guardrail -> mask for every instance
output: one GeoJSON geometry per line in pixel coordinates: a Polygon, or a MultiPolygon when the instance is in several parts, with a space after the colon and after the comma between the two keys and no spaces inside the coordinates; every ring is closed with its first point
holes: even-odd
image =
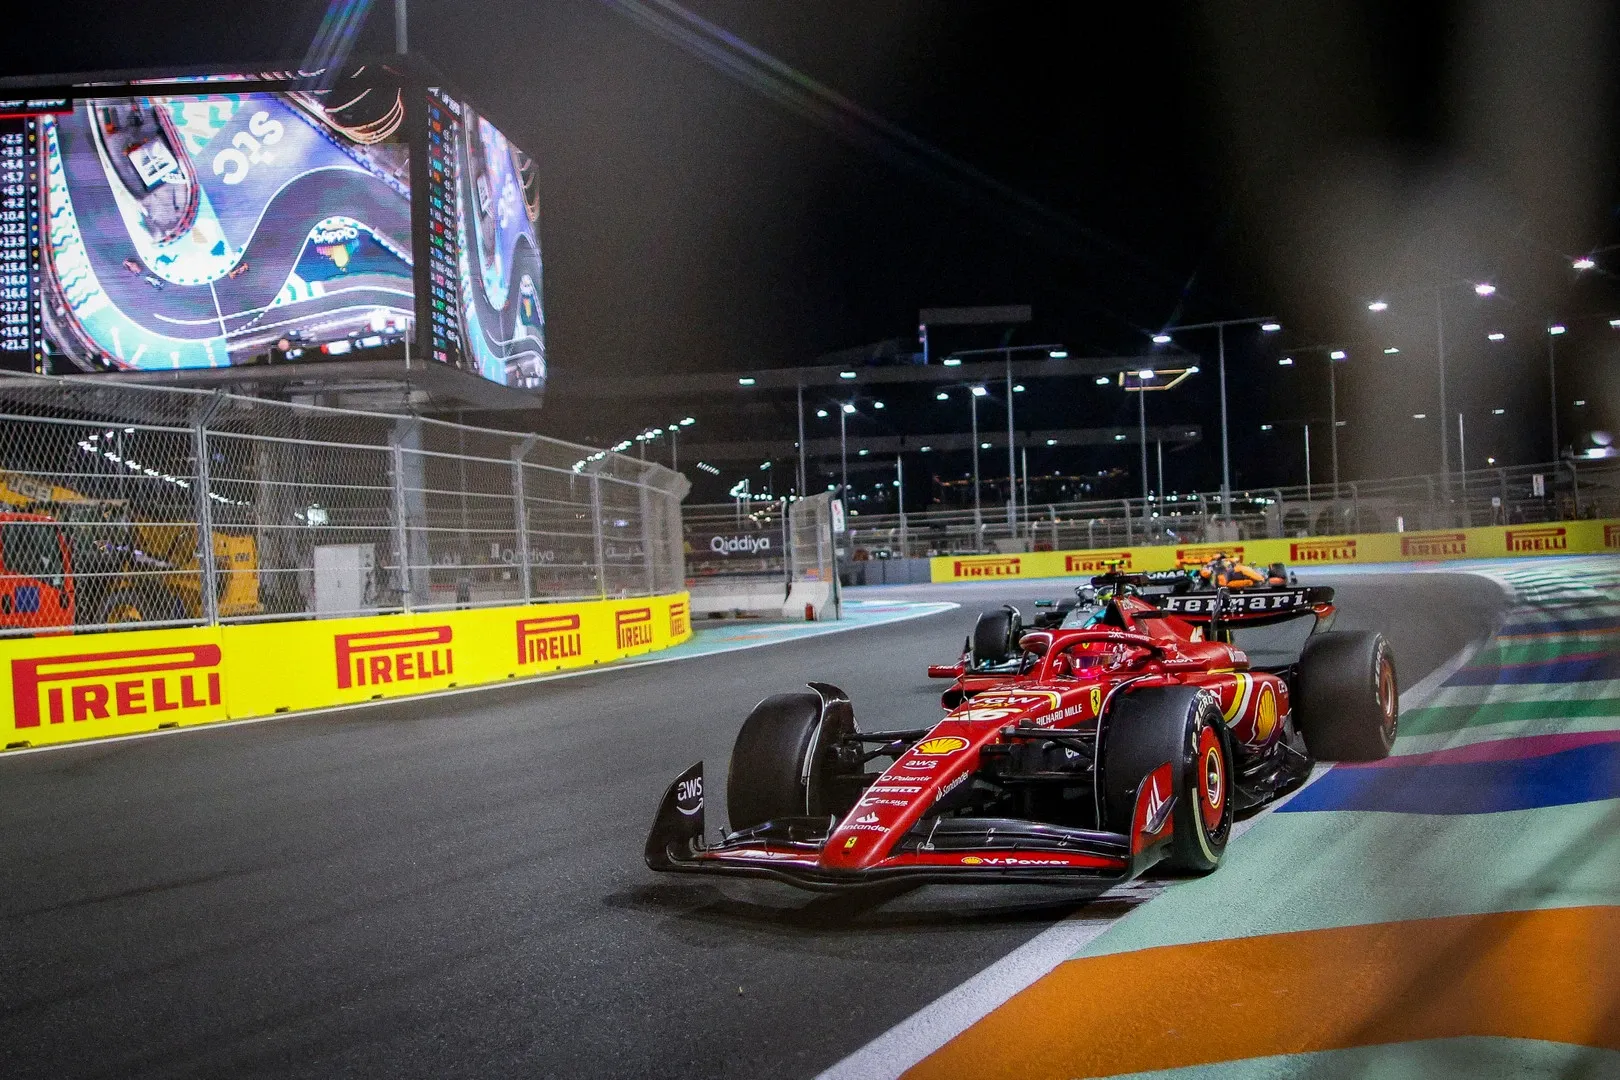
{"type": "Polygon", "coordinates": [[[544,437],[443,422],[424,417],[276,402],[221,393],[130,384],[110,377],[53,378],[21,375],[0,378],[0,636],[97,630],[228,624],[674,594],[685,580],[679,506],[689,486],[682,476],[656,464],[544,437]]]}

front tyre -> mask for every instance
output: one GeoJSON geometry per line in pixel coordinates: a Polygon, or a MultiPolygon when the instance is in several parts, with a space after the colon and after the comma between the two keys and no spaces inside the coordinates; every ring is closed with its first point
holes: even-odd
{"type": "Polygon", "coordinates": [[[1387,758],[1397,735],[1399,709],[1398,688],[1393,651],[1382,634],[1370,631],[1343,631],[1315,635],[1308,640],[1301,655],[1295,689],[1296,723],[1312,756],[1326,761],[1369,761],[1387,758]]]}
{"type": "Polygon", "coordinates": [[[1022,617],[1018,609],[1009,605],[994,611],[983,612],[977,619],[971,641],[971,658],[974,666],[979,668],[1006,663],[1017,653],[1017,643],[1022,631],[1022,617]]]}
{"type": "Polygon", "coordinates": [[[847,697],[833,687],[825,687],[819,692],[803,692],[773,695],[759,702],[747,717],[736,739],[730,761],[726,792],[729,823],[733,830],[744,830],[777,818],[843,814],[854,801],[837,782],[837,745],[841,737],[854,729],[853,716],[847,697]]]}
{"type": "Polygon", "coordinates": [[[1162,764],[1170,763],[1174,796],[1171,850],[1166,864],[1173,869],[1202,874],[1215,870],[1222,859],[1234,819],[1232,792],[1233,763],[1230,737],[1213,697],[1192,687],[1156,687],[1122,694],[1108,713],[1102,766],[1105,817],[1110,829],[1130,835],[1137,792],[1143,780],[1162,764]]]}

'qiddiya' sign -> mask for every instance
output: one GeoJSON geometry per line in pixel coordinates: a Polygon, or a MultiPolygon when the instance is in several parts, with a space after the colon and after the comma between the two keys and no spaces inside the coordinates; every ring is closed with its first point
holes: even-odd
{"type": "Polygon", "coordinates": [[[709,546],[711,551],[724,556],[735,554],[755,554],[766,553],[771,550],[770,536],[723,536],[717,535],[711,538],[709,546]]]}

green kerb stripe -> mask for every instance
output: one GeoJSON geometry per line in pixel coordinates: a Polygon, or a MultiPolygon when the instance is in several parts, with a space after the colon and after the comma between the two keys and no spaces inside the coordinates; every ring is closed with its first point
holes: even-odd
{"type": "Polygon", "coordinates": [[[1620,697],[1588,700],[1509,702],[1481,705],[1438,706],[1414,710],[1400,717],[1400,734],[1405,735],[1422,735],[1437,734],[1475,727],[1555,716],[1565,717],[1620,716],[1620,697]]]}

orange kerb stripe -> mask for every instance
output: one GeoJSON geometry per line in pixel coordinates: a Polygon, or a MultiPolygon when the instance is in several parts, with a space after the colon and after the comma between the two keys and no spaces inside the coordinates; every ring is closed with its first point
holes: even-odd
{"type": "Polygon", "coordinates": [[[1472,915],[1319,930],[1166,947],[1067,961],[904,1074],[909,1080],[1099,1076],[1355,1046],[1467,1036],[1500,1036],[1574,1043],[1620,1051],[1620,907],[1605,906],[1472,915]]]}

